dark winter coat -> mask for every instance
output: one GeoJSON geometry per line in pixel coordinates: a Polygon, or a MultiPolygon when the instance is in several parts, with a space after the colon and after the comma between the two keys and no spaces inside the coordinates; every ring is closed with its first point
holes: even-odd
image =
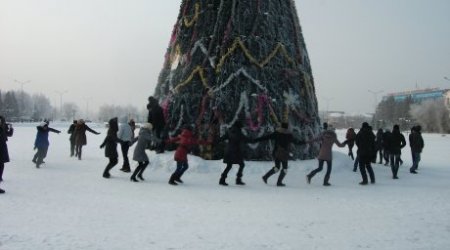
{"type": "Polygon", "coordinates": [[[106,137],[100,147],[101,148],[105,147],[105,156],[108,158],[118,158],[117,145],[118,142],[121,142],[121,140],[117,138],[118,126],[118,122],[117,118],[112,118],[109,122],[109,129],[108,129],[106,137]]]}
{"type": "Polygon", "coordinates": [[[381,128],[379,131],[378,129],[375,140],[376,149],[379,150],[383,149],[383,134],[384,134],[381,128]]]}
{"type": "Polygon", "coordinates": [[[164,117],[163,110],[155,99],[151,99],[153,100],[147,105],[148,112],[149,110],[148,117],[148,122],[152,124],[154,129],[159,131],[163,129],[165,125],[165,121],[164,117]]]}
{"type": "Polygon", "coordinates": [[[7,145],[7,143],[6,143],[8,139],[7,137],[11,137],[13,134],[13,128],[6,125],[4,121],[2,121],[0,127],[0,163],[5,163],[10,161],[9,156],[7,145]]]}
{"type": "Polygon", "coordinates": [[[401,155],[401,149],[406,146],[406,142],[405,138],[403,134],[401,134],[399,130],[393,130],[390,143],[390,153],[397,155],[401,155]]]}
{"type": "Polygon", "coordinates": [[[183,129],[181,134],[178,136],[174,138],[169,139],[167,143],[174,143],[178,144],[176,151],[174,155],[174,160],[178,162],[186,162],[188,161],[187,154],[191,151],[192,147],[192,146],[200,144],[207,144],[207,142],[205,141],[195,139],[191,131],[187,129],[183,129]]]}
{"type": "Polygon", "coordinates": [[[356,134],[353,128],[350,128],[347,130],[346,137],[347,144],[349,147],[353,147],[355,142],[356,136],[356,134]]]}
{"type": "Polygon", "coordinates": [[[149,161],[149,159],[145,151],[150,143],[156,139],[154,136],[153,132],[148,128],[142,127],[139,132],[139,133],[136,146],[134,150],[133,156],[133,160],[139,162],[149,161]]]}
{"type": "Polygon", "coordinates": [[[60,131],[49,127],[47,125],[43,126],[39,125],[41,126],[37,126],[37,133],[34,145],[37,148],[48,148],[49,146],[49,142],[48,138],[49,136],[49,132],[60,133],[60,131]]]}
{"type": "Polygon", "coordinates": [[[93,130],[88,126],[84,123],[80,123],[76,125],[75,130],[75,144],[79,146],[82,146],[87,144],[86,130],[94,134],[96,134],[98,135],[99,133],[93,130]]]}
{"type": "Polygon", "coordinates": [[[338,141],[337,136],[335,132],[331,130],[325,130],[322,134],[319,140],[321,141],[321,146],[318,157],[318,160],[331,161],[332,161],[332,146],[335,144],[340,147],[345,147],[346,144],[338,141]]]}
{"type": "Polygon", "coordinates": [[[376,154],[376,150],[375,137],[373,133],[370,128],[364,127],[366,128],[361,128],[361,129],[356,136],[356,140],[355,141],[358,148],[357,152],[360,162],[366,163],[370,163],[372,161],[376,154]]]}
{"type": "Polygon", "coordinates": [[[244,147],[245,143],[250,143],[254,141],[243,135],[240,127],[236,127],[232,126],[227,132],[219,141],[228,140],[228,143],[225,149],[224,159],[223,162],[227,164],[242,164],[244,160],[244,147]]]}
{"type": "Polygon", "coordinates": [[[383,137],[382,139],[383,141],[382,140],[383,149],[389,152],[391,151],[391,147],[392,133],[389,131],[387,131],[383,133],[383,137]]]}
{"type": "Polygon", "coordinates": [[[283,128],[280,128],[273,133],[254,140],[256,141],[270,140],[274,140],[274,142],[273,157],[278,160],[283,161],[289,161],[290,146],[292,143],[300,145],[306,143],[304,142],[296,139],[292,134],[292,132],[287,129],[283,128]]]}
{"type": "Polygon", "coordinates": [[[413,131],[409,136],[409,142],[411,149],[412,152],[417,153],[421,153],[424,147],[424,141],[420,132],[417,132],[413,130],[413,131]]]}
{"type": "Polygon", "coordinates": [[[69,140],[74,143],[75,143],[75,129],[77,124],[76,123],[75,121],[73,124],[71,124],[67,132],[69,134],[70,134],[69,140]]]}

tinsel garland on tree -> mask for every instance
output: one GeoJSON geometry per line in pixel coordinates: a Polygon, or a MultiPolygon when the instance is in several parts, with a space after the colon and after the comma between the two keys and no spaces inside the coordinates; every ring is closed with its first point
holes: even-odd
{"type": "MultiPolygon", "coordinates": [[[[257,137],[272,132],[283,122],[288,122],[296,137],[306,141],[319,135],[320,127],[314,83],[309,59],[296,10],[294,0],[182,0],[180,13],[174,28],[164,64],[155,93],[160,102],[167,120],[169,135],[174,135],[185,125],[193,126],[198,137],[213,141],[213,145],[200,148],[199,155],[207,159],[221,158],[223,152],[221,144],[217,142],[220,135],[237,120],[243,121],[245,133],[252,137],[257,137]]],[[[246,149],[248,158],[258,160],[271,160],[272,142],[251,145],[246,149]]],[[[316,145],[293,146],[293,157],[303,159],[316,157],[318,149],[316,145]]]]}

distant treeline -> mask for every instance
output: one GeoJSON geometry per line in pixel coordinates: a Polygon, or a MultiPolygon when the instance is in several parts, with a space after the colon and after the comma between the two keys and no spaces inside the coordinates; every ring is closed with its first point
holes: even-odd
{"type": "Polygon", "coordinates": [[[98,112],[96,111],[86,109],[82,111],[76,103],[68,102],[63,103],[61,107],[52,106],[49,98],[43,94],[34,94],[32,95],[24,91],[2,91],[0,88],[0,114],[6,117],[9,122],[32,122],[41,121],[45,119],[52,120],[64,120],[69,121],[76,119],[82,118],[86,120],[107,121],[113,117],[120,117],[122,120],[132,118],[138,121],[145,121],[147,112],[144,105],[140,111],[135,107],[130,105],[126,106],[122,106],[107,104],[101,106],[98,112]]]}

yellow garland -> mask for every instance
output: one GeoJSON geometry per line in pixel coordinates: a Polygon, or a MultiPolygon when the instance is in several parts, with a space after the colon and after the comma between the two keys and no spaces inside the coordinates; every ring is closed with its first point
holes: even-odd
{"type": "Polygon", "coordinates": [[[226,54],[222,56],[216,69],[216,72],[219,73],[227,58],[239,48],[244,52],[244,54],[251,63],[255,64],[261,68],[262,68],[268,64],[278,53],[281,53],[284,57],[290,64],[294,65],[295,63],[294,59],[288,55],[288,53],[284,45],[278,42],[275,48],[263,61],[259,62],[251,53],[243,43],[240,38],[236,38],[232,45],[228,50],[226,54]]]}
{"type": "Polygon", "coordinates": [[[170,59],[170,63],[174,63],[173,62],[178,54],[179,55],[181,56],[181,48],[179,44],[178,43],[175,47],[175,51],[174,49],[171,53],[170,59]]]}
{"type": "Polygon", "coordinates": [[[174,93],[178,93],[179,89],[191,83],[195,75],[199,74],[202,83],[204,87],[208,89],[210,88],[204,74],[204,70],[201,66],[197,66],[186,80],[177,85],[174,89],[174,93]]]}
{"type": "Polygon", "coordinates": [[[189,28],[193,26],[196,21],[198,20],[200,12],[200,4],[197,2],[195,5],[195,12],[194,17],[190,20],[188,20],[188,17],[184,17],[183,19],[184,23],[185,26],[189,28]]]}
{"type": "Polygon", "coordinates": [[[283,116],[283,121],[286,122],[288,121],[290,110],[289,106],[286,106],[283,116]]]}

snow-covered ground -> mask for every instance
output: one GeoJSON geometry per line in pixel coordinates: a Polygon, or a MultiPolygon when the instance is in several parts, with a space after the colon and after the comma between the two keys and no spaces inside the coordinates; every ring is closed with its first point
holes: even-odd
{"type": "MultiPolygon", "coordinates": [[[[68,124],[50,124],[64,131],[60,134],[49,134],[51,143],[45,165],[37,170],[31,162],[36,129],[32,126],[16,124],[14,136],[8,142],[11,160],[5,167],[4,180],[0,186],[8,192],[0,196],[0,250],[33,249],[43,250],[82,249],[256,249],[404,249],[450,249],[450,171],[448,163],[450,138],[434,134],[424,135],[426,145],[418,175],[409,174],[411,162],[409,147],[403,150],[404,165],[400,169],[399,180],[393,180],[389,168],[379,164],[374,165],[377,181],[375,185],[359,186],[360,174],[352,172],[352,163],[346,154],[346,149],[335,148],[331,187],[322,186],[324,171],[315,177],[311,185],[306,184],[305,175],[318,164],[316,160],[290,162],[290,170],[285,180],[287,187],[279,188],[275,186],[276,176],[271,177],[269,186],[261,182],[261,177],[273,164],[269,162],[247,162],[244,178],[247,185],[242,188],[234,185],[235,168],[228,178],[229,187],[218,186],[218,181],[223,165],[221,161],[205,161],[190,155],[190,168],[183,178],[186,184],[174,187],[167,184],[168,179],[175,166],[171,151],[161,155],[150,153],[151,164],[144,174],[146,181],[138,183],[129,182],[129,174],[121,173],[119,164],[111,171],[112,179],[101,178],[102,172],[108,161],[99,147],[107,130],[100,125],[92,127],[102,133],[98,136],[88,133],[88,145],[84,148],[82,161],[69,157],[68,124]]],[[[344,131],[338,131],[340,141],[344,136],[344,131]]]]}

